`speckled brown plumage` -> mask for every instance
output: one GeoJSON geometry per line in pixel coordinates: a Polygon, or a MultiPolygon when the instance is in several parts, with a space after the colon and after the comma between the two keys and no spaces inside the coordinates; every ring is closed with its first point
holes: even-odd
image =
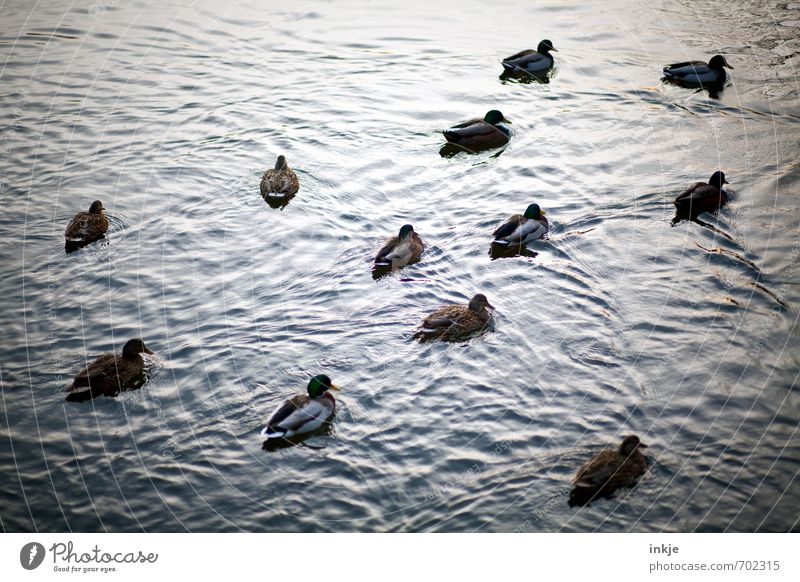
{"type": "Polygon", "coordinates": [[[262,178],[260,186],[260,190],[263,197],[272,197],[293,196],[299,191],[299,181],[296,174],[288,165],[284,156],[282,155],[278,157],[274,168],[266,171],[262,178]]]}
{"type": "Polygon", "coordinates": [[[101,202],[98,200],[92,203],[88,212],[80,212],[74,217],[65,230],[65,236],[68,242],[89,242],[97,239],[103,236],[109,227],[109,222],[103,211],[104,209],[101,202]]]}
{"type": "Polygon", "coordinates": [[[122,391],[134,389],[139,387],[144,377],[144,362],[141,353],[153,354],[140,339],[132,339],[127,342],[123,348],[121,355],[109,353],[101,355],[75,376],[72,383],[66,390],[68,392],[67,401],[82,401],[91,399],[101,395],[114,396],[122,391]]]}
{"type": "Polygon", "coordinates": [[[584,504],[594,498],[609,496],[618,488],[632,486],[641,475],[646,471],[647,461],[640,449],[646,448],[636,435],[626,436],[618,449],[606,449],[599,452],[578,470],[573,481],[575,488],[571,495],[571,501],[573,505],[584,504]]]}
{"type": "Polygon", "coordinates": [[[464,339],[485,329],[490,319],[490,315],[486,308],[492,308],[484,294],[478,294],[473,297],[468,305],[450,305],[439,308],[425,318],[415,336],[418,339],[439,339],[449,341],[464,339]]]}

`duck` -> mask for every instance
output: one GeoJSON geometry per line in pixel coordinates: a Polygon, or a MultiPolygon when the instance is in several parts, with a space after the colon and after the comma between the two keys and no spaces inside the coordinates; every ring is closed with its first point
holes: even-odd
{"type": "Polygon", "coordinates": [[[605,449],[596,454],[593,458],[580,467],[573,480],[574,489],[570,500],[571,504],[584,504],[595,498],[609,496],[620,487],[631,487],[646,470],[647,466],[647,461],[641,450],[647,448],[635,434],[624,437],[618,449],[605,449]]]}
{"type": "Polygon", "coordinates": [[[292,197],[299,191],[299,181],[296,174],[288,165],[284,155],[278,155],[274,168],[265,171],[260,184],[260,189],[261,193],[264,198],[273,197],[292,197]]]}
{"type": "Polygon", "coordinates": [[[707,183],[699,182],[695,183],[673,200],[677,210],[677,218],[687,217],[694,219],[703,212],[711,212],[718,209],[728,201],[728,194],[721,187],[728,182],[723,171],[715,171],[707,183]]]}
{"type": "Polygon", "coordinates": [[[484,294],[478,293],[472,297],[468,305],[449,305],[438,308],[424,319],[414,337],[421,340],[436,339],[448,341],[458,341],[485,329],[490,319],[490,315],[487,309],[495,310],[484,294]]]}
{"type": "Polygon", "coordinates": [[[515,214],[510,217],[494,231],[493,235],[494,239],[492,243],[502,245],[517,244],[521,245],[531,241],[541,239],[549,230],[549,224],[544,211],[541,210],[539,204],[533,203],[528,206],[523,215],[515,214]]]}
{"type": "Polygon", "coordinates": [[[527,49],[517,53],[503,60],[502,65],[506,71],[511,72],[521,71],[524,72],[540,72],[548,70],[552,68],[554,64],[554,58],[549,52],[558,52],[554,47],[550,40],[545,39],[540,42],[536,50],[527,49]]]}
{"type": "Polygon", "coordinates": [[[89,400],[101,395],[115,396],[122,392],[140,387],[144,378],[145,364],[142,354],[154,354],[140,338],[128,340],[122,350],[121,355],[107,353],[100,356],[77,374],[66,390],[68,392],[67,401],[82,401],[89,400]]]}
{"type": "Polygon", "coordinates": [[[708,63],[701,61],[691,61],[672,64],[664,67],[663,70],[664,75],[667,80],[692,85],[715,85],[719,86],[725,83],[727,76],[724,68],[733,69],[733,68],[722,55],[716,55],[711,58],[708,63]]]}
{"type": "Polygon", "coordinates": [[[390,267],[394,269],[402,267],[414,262],[418,261],[424,249],[424,245],[422,240],[410,224],[406,224],[401,227],[398,235],[390,238],[378,252],[374,260],[374,267],[378,268],[383,267],[390,267]]]}
{"type": "Polygon", "coordinates": [[[337,403],[328,390],[339,391],[339,387],[333,384],[329,376],[321,374],[311,378],[307,386],[307,394],[297,394],[283,401],[268,418],[266,425],[261,431],[261,436],[270,439],[286,439],[299,435],[315,431],[325,424],[334,415],[337,403]]]}
{"type": "Polygon", "coordinates": [[[505,124],[510,123],[499,110],[489,110],[483,119],[477,118],[463,122],[442,132],[448,143],[474,153],[481,150],[502,147],[508,143],[511,135],[511,130],[505,124]]]}
{"type": "Polygon", "coordinates": [[[109,221],[107,217],[104,213],[104,208],[101,200],[94,200],[90,206],[88,212],[80,212],[75,215],[65,230],[65,237],[68,243],[92,242],[102,237],[108,229],[109,225],[109,221]]]}

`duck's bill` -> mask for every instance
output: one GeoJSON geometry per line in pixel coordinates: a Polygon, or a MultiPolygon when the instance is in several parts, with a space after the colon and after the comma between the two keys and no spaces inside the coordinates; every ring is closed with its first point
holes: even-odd
{"type": "Polygon", "coordinates": [[[729,184],[729,180],[728,182],[727,179],[724,179],[723,182],[723,184],[729,184]]]}
{"type": "Polygon", "coordinates": [[[487,302],[487,307],[493,310],[496,309],[493,305],[487,302]]]}
{"type": "Polygon", "coordinates": [[[144,353],[151,355],[154,355],[154,352],[149,349],[150,348],[144,347],[143,349],[144,353]]]}
{"type": "Polygon", "coordinates": [[[648,445],[647,445],[643,443],[639,443],[638,448],[648,448],[648,445]]]}
{"type": "Polygon", "coordinates": [[[731,65],[726,61],[725,61],[724,65],[725,67],[730,69],[734,69],[735,68],[731,65]]]}
{"type": "Polygon", "coordinates": [[[339,387],[335,385],[331,384],[329,387],[329,389],[336,391],[340,391],[343,390],[339,387]]]}
{"type": "Polygon", "coordinates": [[[542,210],[540,210],[540,214],[542,215],[546,215],[546,212],[542,210]]]}
{"type": "Polygon", "coordinates": [[[503,122],[508,124],[512,124],[512,122],[506,118],[503,118],[503,122]]]}
{"type": "Polygon", "coordinates": [[[551,46],[549,50],[552,52],[560,52],[557,49],[551,46]]]}

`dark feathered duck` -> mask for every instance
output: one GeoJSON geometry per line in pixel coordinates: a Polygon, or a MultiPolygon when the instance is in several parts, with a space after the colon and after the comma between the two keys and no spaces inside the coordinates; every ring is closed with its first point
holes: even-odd
{"type": "Polygon", "coordinates": [[[465,151],[475,153],[482,150],[501,147],[507,144],[511,135],[511,130],[505,124],[510,123],[499,110],[491,110],[482,118],[471,119],[445,130],[443,134],[448,143],[458,146],[465,151]]]}
{"type": "Polygon", "coordinates": [[[484,330],[488,325],[490,318],[490,314],[487,309],[494,309],[484,294],[476,294],[470,301],[468,305],[450,305],[439,308],[426,317],[414,337],[422,340],[435,339],[450,341],[459,341],[484,330]]]}
{"type": "Polygon", "coordinates": [[[687,218],[694,219],[703,212],[712,212],[718,209],[728,201],[728,194],[722,189],[723,185],[728,183],[724,173],[716,170],[707,183],[699,182],[692,185],[685,191],[676,197],[674,201],[677,211],[676,219],[687,218]]]}
{"type": "Polygon", "coordinates": [[[647,462],[640,449],[647,448],[636,435],[625,436],[618,449],[606,449],[599,452],[589,461],[580,467],[573,481],[574,488],[570,498],[570,503],[582,505],[596,498],[608,496],[621,487],[631,487],[646,470],[647,462]]]}
{"type": "Polygon", "coordinates": [[[493,242],[500,245],[521,244],[542,238],[549,230],[549,224],[538,204],[529,204],[523,215],[516,214],[510,217],[494,231],[493,235],[494,239],[493,242]]]}
{"type": "Polygon", "coordinates": [[[398,235],[390,238],[378,252],[374,260],[374,267],[379,268],[391,267],[393,270],[402,267],[419,260],[424,248],[423,241],[414,230],[412,225],[406,224],[401,227],[398,235]]]}
{"type": "Polygon", "coordinates": [[[333,384],[328,376],[323,374],[314,376],[309,382],[307,388],[307,394],[297,394],[285,400],[270,416],[267,421],[267,425],[261,432],[261,436],[269,439],[290,438],[294,436],[312,432],[318,429],[331,419],[335,412],[336,404],[334,397],[327,391],[331,390],[338,391],[338,387],[333,384]]]}
{"type": "Polygon", "coordinates": [[[691,86],[701,86],[705,85],[718,87],[724,84],[727,77],[725,68],[734,69],[722,55],[716,55],[710,59],[708,63],[701,61],[691,61],[672,64],[663,68],[664,78],[667,80],[691,86]]]}
{"type": "Polygon", "coordinates": [[[288,165],[285,156],[279,155],[274,168],[267,170],[263,176],[260,185],[260,190],[263,197],[268,198],[281,198],[294,196],[299,191],[299,181],[296,174],[288,165]]]}
{"type": "Polygon", "coordinates": [[[502,65],[507,72],[526,72],[535,73],[545,71],[553,67],[554,63],[554,59],[550,52],[558,52],[554,47],[550,40],[545,39],[540,42],[536,50],[528,49],[517,53],[503,60],[502,65]]]}
{"type": "Polygon", "coordinates": [[[66,400],[73,401],[82,401],[91,399],[101,395],[115,396],[123,391],[130,390],[140,387],[144,380],[145,364],[141,354],[154,354],[145,345],[141,339],[130,339],[124,346],[121,355],[110,353],[101,355],[75,376],[71,385],[65,390],[69,393],[66,400]]]}
{"type": "Polygon", "coordinates": [[[65,237],[68,243],[92,242],[102,237],[108,229],[109,225],[108,219],[104,213],[104,208],[101,201],[97,200],[91,204],[88,212],[80,212],[76,214],[67,227],[65,231],[65,237]]]}

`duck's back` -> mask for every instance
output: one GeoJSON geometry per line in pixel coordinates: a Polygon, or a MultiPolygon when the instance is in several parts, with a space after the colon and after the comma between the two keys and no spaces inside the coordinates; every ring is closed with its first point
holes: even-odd
{"type": "Polygon", "coordinates": [[[262,196],[275,195],[295,195],[299,189],[299,181],[294,171],[287,167],[280,169],[273,169],[267,170],[262,178],[260,188],[262,196]]]}
{"type": "Polygon", "coordinates": [[[103,214],[95,214],[87,212],[80,212],[74,217],[65,230],[65,238],[73,240],[88,240],[100,237],[107,231],[109,224],[107,217],[103,214]]]}

